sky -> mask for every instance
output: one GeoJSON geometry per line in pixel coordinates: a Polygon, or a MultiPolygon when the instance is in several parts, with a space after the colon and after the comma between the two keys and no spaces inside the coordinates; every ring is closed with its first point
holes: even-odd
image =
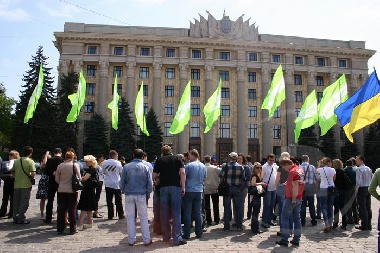
{"type": "Polygon", "coordinates": [[[199,19],[199,13],[207,19],[206,9],[217,19],[221,19],[224,11],[234,21],[244,13],[244,20],[250,18],[250,24],[255,23],[259,28],[259,33],[324,39],[366,41],[366,48],[378,51],[369,61],[369,74],[375,67],[380,69],[380,21],[379,17],[380,1],[376,0],[292,0],[288,1],[278,0],[267,1],[263,0],[191,0],[187,1],[179,0],[109,0],[105,1],[83,0],[0,0],[0,83],[4,83],[8,96],[18,99],[23,84],[22,77],[29,68],[28,63],[36,52],[40,44],[44,48],[44,53],[48,58],[48,67],[53,68],[51,72],[57,82],[59,54],[53,43],[55,39],[53,33],[63,31],[65,22],[74,22],[90,24],[103,24],[127,26],[141,26],[189,28],[189,20],[199,19]]]}

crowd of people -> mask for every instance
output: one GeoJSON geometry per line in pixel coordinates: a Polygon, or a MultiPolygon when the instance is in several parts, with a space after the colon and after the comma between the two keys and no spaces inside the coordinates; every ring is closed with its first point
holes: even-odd
{"type": "MultiPolygon", "coordinates": [[[[40,215],[44,223],[48,224],[52,222],[55,196],[57,196],[57,233],[62,234],[67,226],[70,234],[95,227],[94,219],[104,217],[99,211],[99,200],[104,185],[105,189],[108,219],[126,219],[128,239],[128,245],[133,246],[136,242],[136,217],[139,216],[143,245],[152,245],[149,223],[153,225],[153,233],[162,236],[164,242],[172,241],[174,245],[184,245],[194,231],[196,238],[201,238],[208,227],[223,222],[223,231],[233,230],[242,231],[244,220],[250,220],[250,228],[253,236],[262,233],[279,222],[277,235],[281,237],[276,243],[283,246],[299,246],[303,228],[310,218],[310,225],[315,227],[322,218],[324,225],[323,233],[328,233],[335,229],[347,230],[347,224],[353,224],[357,230],[372,230],[371,194],[380,200],[375,188],[380,185],[380,172],[376,172],[374,177],[371,169],[365,165],[365,158],[361,154],[344,162],[339,159],[321,158],[314,167],[305,153],[299,161],[286,152],[282,153],[278,162],[274,154],[269,154],[263,164],[253,161],[251,157],[234,151],[229,154],[229,161],[220,166],[213,165],[211,156],[200,157],[196,148],[184,154],[174,155],[170,146],[164,145],[161,150],[162,154],[151,163],[147,162],[147,154],[140,149],[133,150],[133,159],[128,163],[119,160],[116,150],[111,150],[107,159],[102,155],[87,155],[83,158],[85,166],[78,161],[74,149],[68,149],[63,153],[60,148],[56,148],[51,156],[48,151],[41,159],[41,177],[38,183],[36,198],[40,200],[40,215]],[[153,191],[153,214],[152,223],[148,216],[148,201],[153,191]],[[79,192],[73,189],[73,181],[81,181],[82,188],[79,192]],[[219,208],[220,195],[222,196],[224,211],[222,217],[219,208]],[[122,197],[123,193],[125,201],[123,206],[122,197]],[[310,214],[307,218],[307,208],[310,214]]],[[[1,178],[4,182],[0,217],[9,217],[16,224],[29,224],[26,214],[36,171],[34,162],[31,158],[33,153],[33,147],[25,146],[21,157],[16,150],[9,151],[9,161],[3,164],[1,178]]]]}

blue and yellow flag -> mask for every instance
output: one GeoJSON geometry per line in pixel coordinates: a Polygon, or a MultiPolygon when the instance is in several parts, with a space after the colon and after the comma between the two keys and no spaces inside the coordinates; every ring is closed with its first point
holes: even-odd
{"type": "Polygon", "coordinates": [[[348,139],[353,142],[352,134],[357,131],[377,121],[380,117],[380,83],[375,70],[369,77],[359,90],[351,97],[335,109],[335,113],[338,117],[348,139]]]}

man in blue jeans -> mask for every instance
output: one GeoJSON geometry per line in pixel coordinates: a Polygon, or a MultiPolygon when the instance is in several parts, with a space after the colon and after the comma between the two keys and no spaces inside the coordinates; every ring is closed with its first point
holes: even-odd
{"type": "Polygon", "coordinates": [[[199,155],[198,150],[194,149],[189,152],[189,156],[190,162],[185,166],[186,178],[186,192],[183,199],[184,229],[183,238],[189,239],[190,235],[192,217],[195,221],[195,233],[197,238],[201,238],[203,233],[202,226],[202,196],[203,192],[204,182],[206,180],[207,174],[205,165],[199,161],[199,155]]]}
{"type": "Polygon", "coordinates": [[[156,181],[157,176],[160,175],[160,212],[161,226],[163,234],[163,242],[169,242],[170,238],[173,238],[174,245],[182,245],[188,243],[182,238],[181,227],[181,208],[182,198],[185,194],[185,185],[186,177],[184,165],[181,159],[171,154],[171,147],[167,145],[164,145],[161,150],[163,155],[157,159],[153,172],[153,181],[156,181]],[[172,227],[170,227],[170,219],[172,219],[172,227]]]}
{"type": "Polygon", "coordinates": [[[288,158],[283,158],[280,162],[281,167],[290,172],[289,173],[286,185],[286,189],[285,198],[283,205],[281,217],[281,226],[282,237],[280,241],[276,241],[276,243],[282,246],[288,246],[289,241],[288,241],[290,232],[293,229],[289,227],[289,221],[291,216],[293,218],[294,226],[294,238],[290,243],[295,246],[299,246],[302,229],[300,215],[304,186],[304,171],[300,167],[293,163],[293,161],[288,158]]]}

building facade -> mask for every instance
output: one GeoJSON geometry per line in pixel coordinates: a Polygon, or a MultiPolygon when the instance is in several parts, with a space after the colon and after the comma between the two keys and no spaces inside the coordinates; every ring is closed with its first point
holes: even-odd
{"type": "MultiPolygon", "coordinates": [[[[111,114],[106,105],[111,101],[114,78],[117,73],[119,95],[127,99],[133,112],[136,95],[142,82],[144,86],[144,101],[147,109],[153,107],[163,130],[165,143],[173,143],[174,153],[184,152],[192,148],[197,148],[202,155],[212,155],[218,160],[227,157],[228,152],[235,151],[251,155],[254,160],[260,160],[270,153],[279,154],[287,149],[294,153],[294,122],[307,95],[315,88],[320,101],[324,89],[342,75],[346,75],[350,95],[355,92],[368,76],[368,60],[376,51],[366,49],[364,41],[344,41],[264,34],[259,34],[257,27],[241,16],[235,22],[225,15],[218,21],[209,12],[207,19],[202,16],[187,28],[134,27],[87,24],[79,23],[65,23],[64,32],[55,32],[55,45],[60,52],[59,75],[65,74],[69,71],[78,72],[83,69],[87,83],[86,102],[79,118],[79,154],[82,149],[82,145],[84,124],[94,112],[102,114],[107,121],[111,121],[111,114]],[[273,118],[268,119],[268,112],[261,109],[261,104],[269,89],[271,78],[280,63],[283,67],[286,87],[286,99],[276,111],[273,118]],[[180,98],[188,80],[191,80],[191,119],[183,132],[174,136],[169,133],[170,126],[177,109],[180,98]],[[208,133],[204,134],[205,122],[203,107],[216,88],[220,77],[223,81],[221,99],[221,116],[208,133]]],[[[360,150],[363,143],[363,134],[360,130],[355,136],[360,150]]],[[[339,126],[336,126],[336,144],[339,148],[342,144],[339,126]]]]}

